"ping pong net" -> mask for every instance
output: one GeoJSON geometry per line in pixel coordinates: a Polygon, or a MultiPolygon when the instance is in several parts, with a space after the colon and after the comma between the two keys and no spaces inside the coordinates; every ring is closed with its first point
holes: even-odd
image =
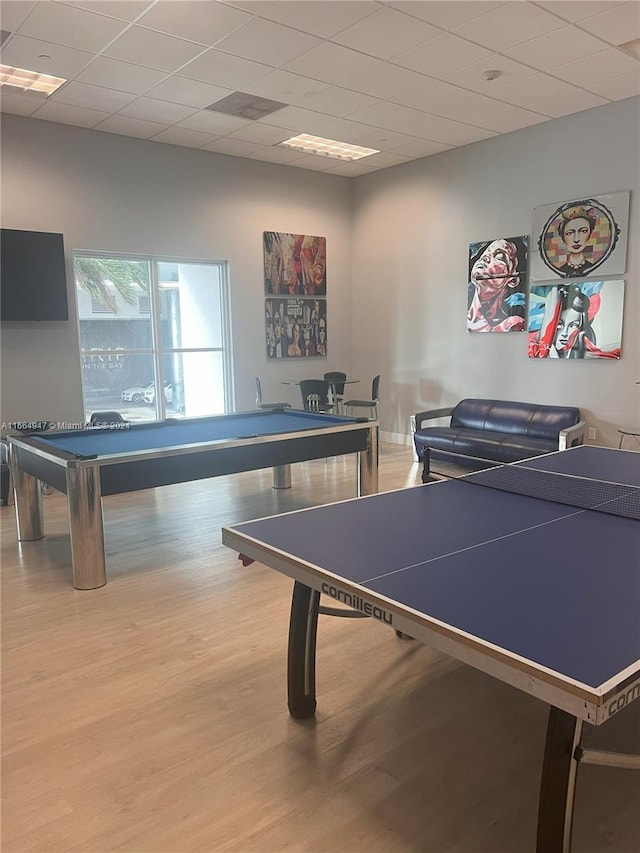
{"type": "Polygon", "coordinates": [[[640,487],[593,479],[564,473],[548,471],[527,467],[521,464],[500,465],[462,476],[460,480],[466,482],[521,495],[533,497],[566,505],[640,520],[640,487]]]}

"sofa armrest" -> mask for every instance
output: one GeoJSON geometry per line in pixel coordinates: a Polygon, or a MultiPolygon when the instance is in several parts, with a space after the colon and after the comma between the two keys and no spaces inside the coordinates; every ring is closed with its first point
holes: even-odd
{"type": "Polygon", "coordinates": [[[454,407],[451,406],[418,413],[411,415],[410,419],[411,431],[412,436],[418,429],[422,427],[424,421],[449,416],[451,415],[454,407]]]}
{"type": "Polygon", "coordinates": [[[586,427],[586,422],[581,420],[573,426],[559,432],[559,450],[565,450],[571,447],[582,445],[584,443],[586,427]]]}

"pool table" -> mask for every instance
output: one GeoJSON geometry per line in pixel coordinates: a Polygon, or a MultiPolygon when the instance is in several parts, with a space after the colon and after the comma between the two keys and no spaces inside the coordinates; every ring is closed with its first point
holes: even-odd
{"type": "Polygon", "coordinates": [[[78,589],[96,589],[106,583],[102,496],[117,494],[269,467],[274,467],[274,488],[290,488],[290,463],[349,453],[358,453],[357,495],[375,493],[378,489],[378,422],[369,420],[286,408],[138,424],[130,424],[8,437],[19,541],[30,541],[43,538],[41,480],[67,495],[70,529],[73,584],[78,589]]]}

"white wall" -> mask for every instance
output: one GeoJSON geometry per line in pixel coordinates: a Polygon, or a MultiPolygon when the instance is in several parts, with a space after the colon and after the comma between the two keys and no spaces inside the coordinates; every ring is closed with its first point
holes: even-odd
{"type": "Polygon", "coordinates": [[[452,404],[467,395],[580,406],[590,425],[597,428],[597,444],[618,445],[617,426],[640,426],[640,343],[638,339],[640,311],[640,190],[639,99],[629,99],[358,178],[354,203],[353,294],[354,304],[354,372],[366,376],[382,373],[383,429],[404,436],[410,413],[452,404]],[[529,360],[526,355],[526,333],[470,334],[466,330],[468,243],[503,236],[532,235],[532,211],[537,205],[631,189],[628,258],[625,286],[621,361],[529,360]]]}
{"type": "Polygon", "coordinates": [[[288,400],[299,406],[298,388],[280,385],[281,379],[296,379],[334,369],[350,370],[352,184],[345,178],[135,139],[3,114],[1,155],[2,175],[1,222],[7,228],[63,232],[65,240],[71,319],[66,323],[2,323],[2,422],[40,418],[72,422],[82,421],[81,374],[71,259],[73,249],[134,253],[150,253],[167,257],[228,261],[230,265],[236,409],[250,409],[255,403],[254,375],[261,375],[265,398],[288,400]],[[266,362],[262,233],[267,230],[321,235],[327,237],[329,352],[328,359],[282,363],[266,362]]]}
{"type": "MultiPolygon", "coordinates": [[[[598,432],[597,443],[617,444],[616,426],[640,424],[640,346],[638,339],[640,309],[639,98],[591,110],[353,180],[11,116],[2,118],[2,227],[64,232],[68,256],[74,248],[230,261],[237,409],[253,406],[255,373],[262,375],[264,396],[298,403],[298,390],[279,381],[342,368],[364,380],[357,393],[366,393],[371,376],[381,372],[382,430],[404,438],[411,412],[452,403],[467,395],[578,405],[598,432]],[[532,207],[552,202],[628,189],[632,191],[621,361],[527,360],[525,334],[468,334],[465,323],[468,243],[500,235],[532,234],[532,207]],[[326,361],[267,363],[264,348],[262,233],[265,229],[327,236],[330,357],[326,361]]],[[[82,419],[77,331],[74,317],[69,323],[2,324],[2,421],[39,417],[73,421],[82,419]]]]}

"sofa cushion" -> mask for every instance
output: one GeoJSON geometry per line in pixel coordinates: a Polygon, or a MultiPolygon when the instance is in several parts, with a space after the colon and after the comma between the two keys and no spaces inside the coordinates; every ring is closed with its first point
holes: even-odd
{"type": "Polygon", "coordinates": [[[441,427],[432,427],[419,430],[415,435],[415,442],[418,455],[422,459],[425,447],[431,448],[433,458],[438,458],[438,451],[460,454],[472,457],[507,462],[517,461],[558,449],[558,438],[546,439],[489,430],[441,427]]]}
{"type": "Polygon", "coordinates": [[[580,419],[580,409],[575,407],[552,406],[508,401],[480,399],[463,399],[453,409],[450,427],[455,428],[461,427],[477,430],[486,430],[552,440],[557,444],[559,432],[578,423],[580,419]]]}

